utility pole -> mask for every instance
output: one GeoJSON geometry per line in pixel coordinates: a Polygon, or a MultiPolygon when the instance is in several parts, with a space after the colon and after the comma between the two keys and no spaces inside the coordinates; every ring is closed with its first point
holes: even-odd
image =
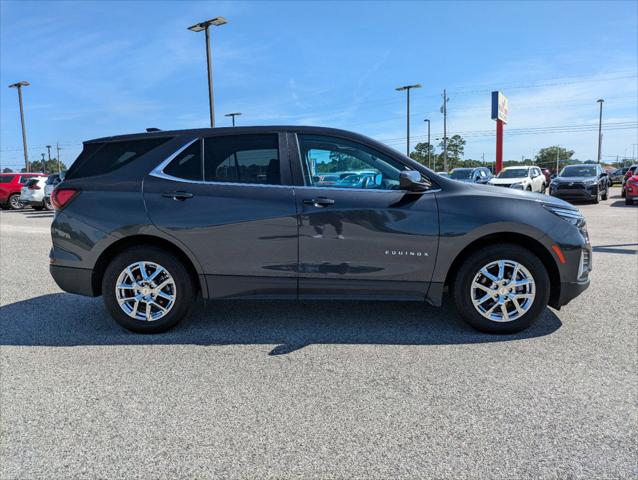
{"type": "Polygon", "coordinates": [[[601,158],[602,135],[602,111],[604,100],[605,99],[598,99],[597,102],[598,102],[600,106],[599,115],[599,129],[598,144],[598,148],[597,163],[600,164],[601,158]]]}
{"type": "Polygon", "coordinates": [[[406,125],[407,129],[406,150],[406,156],[409,156],[410,150],[410,90],[414,88],[422,88],[421,84],[415,84],[411,85],[407,85],[395,88],[396,91],[406,91],[407,93],[406,99],[407,103],[406,125]]]}
{"type": "Polygon", "coordinates": [[[559,152],[560,148],[558,145],[556,148],[556,172],[557,176],[559,172],[559,152]]]}
{"type": "Polygon", "coordinates": [[[430,121],[429,119],[425,119],[424,122],[427,122],[428,126],[428,135],[427,139],[428,151],[428,166],[431,170],[432,169],[431,162],[431,155],[430,150],[431,152],[430,139],[430,121]]]}
{"type": "Polygon", "coordinates": [[[46,145],[46,147],[48,151],[48,160],[50,163],[51,159],[51,150],[52,146],[50,145],[46,145]]]}
{"type": "Polygon", "coordinates": [[[447,133],[447,106],[448,98],[446,93],[446,89],[444,89],[443,94],[443,105],[441,109],[444,117],[444,126],[443,141],[444,145],[443,152],[444,167],[444,171],[448,172],[447,153],[447,140],[448,142],[447,133]]]}
{"type": "Polygon", "coordinates": [[[59,142],[56,142],[57,158],[58,170],[58,174],[62,173],[61,172],[61,165],[60,152],[61,148],[59,146],[59,142]]]}
{"type": "Polygon", "coordinates": [[[18,92],[20,114],[21,120],[22,135],[23,145],[23,149],[25,164],[25,171],[28,173],[30,169],[29,166],[27,146],[26,132],[24,114],[22,95],[22,88],[30,85],[29,81],[19,81],[19,82],[9,85],[9,88],[16,88],[18,92]]]}
{"type": "Polygon", "coordinates": [[[206,52],[208,80],[209,102],[210,120],[211,128],[215,127],[214,101],[213,92],[213,77],[209,27],[212,26],[220,26],[227,23],[226,19],[222,17],[215,17],[215,18],[193,25],[187,29],[196,32],[205,31],[206,52]]]}

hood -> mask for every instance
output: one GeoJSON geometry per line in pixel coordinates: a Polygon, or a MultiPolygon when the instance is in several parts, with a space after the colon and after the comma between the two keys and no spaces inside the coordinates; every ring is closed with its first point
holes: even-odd
{"type": "Polygon", "coordinates": [[[505,199],[511,199],[524,200],[571,210],[577,210],[577,208],[567,202],[556,197],[544,194],[528,192],[523,190],[505,188],[487,185],[467,184],[468,188],[473,188],[481,191],[483,195],[488,195],[505,199]]]}
{"type": "Polygon", "coordinates": [[[489,183],[496,185],[506,184],[521,183],[529,179],[526,177],[501,178],[494,177],[488,181],[490,182],[489,183]]]}
{"type": "Polygon", "coordinates": [[[553,179],[554,182],[559,183],[581,182],[594,182],[598,181],[596,176],[592,176],[590,177],[557,177],[553,179]]]}

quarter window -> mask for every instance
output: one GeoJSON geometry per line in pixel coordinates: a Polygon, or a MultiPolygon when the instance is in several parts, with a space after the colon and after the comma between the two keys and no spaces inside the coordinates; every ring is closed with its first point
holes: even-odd
{"type": "Polygon", "coordinates": [[[387,156],[362,145],[344,139],[314,135],[298,135],[300,152],[304,175],[305,184],[309,186],[321,186],[333,188],[366,189],[389,190],[399,189],[399,181],[400,171],[408,169],[403,164],[387,156]]]}
{"type": "Polygon", "coordinates": [[[179,154],[164,168],[163,172],[174,177],[190,180],[201,181],[203,177],[202,162],[202,146],[201,139],[193,143],[179,154]]]}
{"type": "Polygon", "coordinates": [[[4,176],[0,176],[0,183],[9,183],[12,181],[13,177],[14,176],[6,175],[2,175],[4,176]]]}
{"type": "Polygon", "coordinates": [[[280,185],[281,181],[277,135],[240,135],[209,137],[204,140],[204,177],[206,181],[240,183],[280,185]]]}

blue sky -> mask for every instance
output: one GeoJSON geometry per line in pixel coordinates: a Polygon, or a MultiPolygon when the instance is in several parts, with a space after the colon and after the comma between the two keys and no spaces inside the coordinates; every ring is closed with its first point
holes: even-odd
{"type": "Polygon", "coordinates": [[[21,79],[32,83],[24,91],[30,159],[38,159],[46,144],[61,143],[63,160],[68,162],[78,154],[83,140],[101,136],[142,131],[147,127],[170,129],[208,126],[207,90],[203,35],[185,30],[191,24],[220,14],[230,22],[213,30],[213,46],[216,108],[219,126],[230,123],[222,114],[241,110],[240,124],[306,124],[339,127],[364,133],[405,151],[405,95],[394,91],[398,85],[420,82],[424,88],[412,92],[412,143],[424,140],[426,118],[431,118],[433,143],[442,134],[441,91],[449,89],[449,134],[460,133],[467,139],[465,158],[494,158],[494,123],[490,119],[490,90],[502,90],[510,99],[510,118],[506,128],[505,159],[531,158],[541,147],[557,144],[574,149],[579,160],[596,158],[598,109],[596,99],[605,97],[603,157],[632,156],[632,144],[638,143],[638,2],[617,2],[185,2],[154,1],[122,2],[0,1],[0,164],[17,167],[22,161],[20,126],[16,91],[5,86],[21,79]],[[517,130],[555,126],[579,126],[561,131],[517,130]]]}

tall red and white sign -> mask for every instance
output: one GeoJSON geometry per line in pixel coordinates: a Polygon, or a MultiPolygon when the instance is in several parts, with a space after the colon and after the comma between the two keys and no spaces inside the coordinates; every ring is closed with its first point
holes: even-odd
{"type": "Polygon", "coordinates": [[[492,91],[491,118],[496,121],[496,157],[495,174],[501,171],[503,167],[503,125],[507,122],[508,110],[508,99],[499,91],[492,91]]]}

